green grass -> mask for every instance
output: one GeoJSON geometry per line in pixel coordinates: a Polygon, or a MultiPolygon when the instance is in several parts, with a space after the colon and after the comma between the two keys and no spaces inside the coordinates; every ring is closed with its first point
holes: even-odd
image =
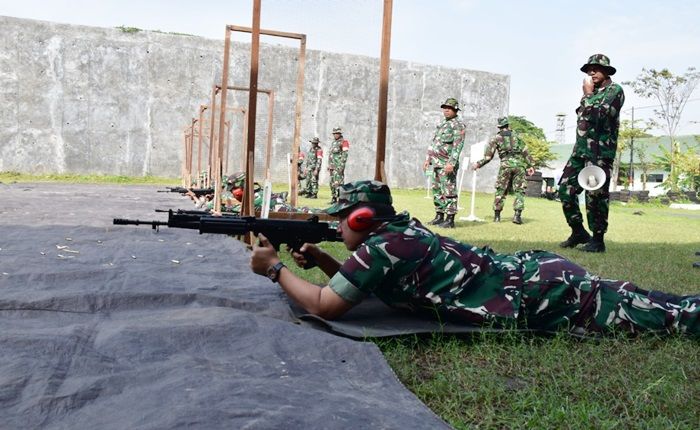
{"type": "MultiPolygon", "coordinates": [[[[437,414],[456,428],[627,429],[697,429],[700,424],[700,342],[676,336],[664,338],[647,336],[631,339],[621,336],[584,341],[566,335],[544,336],[516,333],[500,333],[462,337],[443,335],[374,340],[401,381],[437,414]]],[[[700,292],[700,269],[692,269],[692,262],[700,260],[693,252],[700,250],[700,212],[667,209],[659,204],[612,203],[606,254],[589,254],[576,250],[558,248],[557,243],[570,234],[558,202],[531,198],[526,200],[525,225],[518,226],[510,222],[512,198],[508,199],[501,224],[492,223],[492,195],[477,193],[476,212],[485,222],[458,221],[455,230],[435,229],[439,233],[479,246],[488,244],[499,252],[538,248],[554,251],[604,277],[630,280],[642,287],[678,293],[700,292]]],[[[176,179],[68,175],[30,176],[0,172],[0,182],[61,181],[65,182],[178,184],[176,179]]],[[[423,190],[399,190],[393,192],[395,205],[399,210],[410,209],[411,215],[425,221],[433,217],[432,203],[423,190]]],[[[296,206],[326,207],[330,198],[328,186],[322,186],[317,200],[300,198],[296,206]]],[[[317,269],[305,271],[294,267],[296,273],[315,283],[326,284],[327,278],[317,269]]],[[[350,255],[341,243],[326,243],[321,246],[340,260],[350,255]]],[[[470,195],[463,192],[461,205],[469,209],[470,195]]],[[[276,184],[275,191],[285,191],[287,186],[276,184]]],[[[283,260],[293,266],[287,253],[282,253],[283,260]]],[[[467,216],[468,210],[463,208],[458,216],[467,216]]]]}
{"type": "Polygon", "coordinates": [[[74,174],[59,174],[33,175],[15,172],[0,172],[0,182],[8,183],[15,182],[21,183],[36,182],[86,183],[101,184],[142,184],[165,185],[179,185],[181,180],[174,178],[169,178],[149,176],[137,177],[114,175],[100,175],[92,174],[88,175],[74,174]]]}
{"type": "MultiPolygon", "coordinates": [[[[456,428],[659,429],[694,429],[700,427],[700,342],[676,336],[665,338],[647,336],[631,339],[619,336],[596,340],[579,340],[563,334],[552,337],[515,333],[462,336],[439,335],[427,338],[411,337],[375,341],[400,380],[437,414],[456,428]]],[[[700,251],[700,212],[669,209],[658,204],[622,203],[614,202],[611,207],[609,232],[606,236],[607,253],[589,254],[573,249],[561,249],[556,245],[570,234],[558,202],[532,198],[527,199],[523,226],[510,223],[512,198],[508,199],[501,224],[492,223],[492,195],[477,193],[475,213],[485,222],[458,221],[455,230],[433,229],[439,233],[480,246],[487,244],[499,252],[538,248],[554,251],[604,277],[629,280],[644,288],[680,293],[700,292],[700,269],[692,268],[692,263],[700,260],[693,252],[700,251]]],[[[393,190],[395,206],[424,221],[433,218],[432,202],[422,190],[393,190]]],[[[299,205],[325,207],[330,197],[327,187],[322,187],[318,200],[300,199],[299,205]]],[[[342,244],[334,243],[322,246],[339,259],[350,255],[342,244]]],[[[314,282],[324,284],[328,280],[317,268],[301,275],[314,282]]],[[[463,192],[459,217],[468,215],[471,194],[463,192]]]]}

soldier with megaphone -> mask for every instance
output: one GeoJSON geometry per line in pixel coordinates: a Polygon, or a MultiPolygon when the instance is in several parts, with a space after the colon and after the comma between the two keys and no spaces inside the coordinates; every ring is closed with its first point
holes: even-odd
{"type": "Polygon", "coordinates": [[[566,220],[572,231],[570,237],[560,243],[560,247],[571,248],[584,243],[583,250],[589,252],[605,252],[604,238],[608,225],[610,179],[614,160],[616,154],[619,125],[619,114],[625,99],[621,86],[611,80],[610,76],[616,74],[616,69],[610,65],[610,59],[602,54],[595,54],[579,69],[586,74],[582,86],[583,94],[577,111],[577,133],[573,152],[566,165],[559,183],[559,195],[566,220]],[[585,190],[586,194],[586,209],[588,224],[593,236],[583,227],[583,219],[578,204],[578,195],[585,190]]]}

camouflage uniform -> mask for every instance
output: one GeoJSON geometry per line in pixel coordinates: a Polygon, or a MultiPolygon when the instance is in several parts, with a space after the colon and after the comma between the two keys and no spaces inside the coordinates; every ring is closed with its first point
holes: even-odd
{"type": "Polygon", "coordinates": [[[344,172],[349,150],[349,143],[342,135],[342,130],[339,126],[333,129],[333,134],[339,134],[339,137],[334,140],[331,145],[328,157],[328,168],[330,175],[331,202],[337,201],[339,187],[344,184],[344,172]]]}
{"type": "Polygon", "coordinates": [[[297,183],[300,184],[305,178],[304,164],[305,158],[305,154],[300,150],[298,154],[297,161],[297,183]]]}
{"type": "MultiPolygon", "coordinates": [[[[569,226],[577,229],[584,222],[579,208],[577,196],[583,191],[577,180],[579,172],[589,163],[601,167],[606,174],[606,181],[601,188],[593,192],[586,191],[586,207],[588,226],[594,234],[602,236],[608,229],[609,188],[613,162],[616,154],[619,125],[619,115],[625,99],[624,93],[620,85],[611,81],[607,86],[595,88],[592,94],[582,97],[577,112],[577,133],[573,152],[564,169],[559,184],[559,195],[566,220],[569,226]]],[[[596,54],[580,69],[585,72],[589,65],[597,64],[607,67],[611,75],[615,73],[615,69],[609,66],[609,59],[601,54],[596,54]]]]}
{"type": "MultiPolygon", "coordinates": [[[[513,208],[516,212],[524,210],[525,190],[527,186],[525,174],[527,168],[534,166],[534,162],[531,157],[524,142],[518,137],[516,133],[508,129],[501,129],[496,136],[490,141],[485,150],[484,158],[476,162],[478,169],[489,163],[497,151],[500,158],[500,166],[495,186],[496,190],[493,207],[494,211],[499,212],[503,209],[509,188],[513,192],[515,199],[513,208]]],[[[499,127],[507,127],[508,119],[504,117],[498,120],[499,127]]]]}
{"type": "Polygon", "coordinates": [[[322,164],[323,152],[321,148],[319,139],[316,137],[310,140],[311,145],[307,153],[305,164],[305,168],[306,182],[304,190],[304,194],[311,198],[316,198],[318,193],[318,179],[322,164]]]}
{"type": "MultiPolygon", "coordinates": [[[[453,215],[457,213],[457,175],[460,156],[464,143],[465,125],[457,115],[449,119],[444,118],[437,126],[430,146],[428,150],[426,161],[433,171],[431,185],[435,210],[437,214],[453,215]],[[444,169],[446,164],[450,164],[455,167],[451,173],[447,173],[444,169]]],[[[459,109],[457,100],[449,97],[442,106],[448,106],[454,108],[457,113],[459,109]]]]}
{"type": "MultiPolygon", "coordinates": [[[[700,296],[679,296],[642,290],[628,282],[602,279],[560,256],[546,251],[527,251],[501,255],[487,247],[479,248],[433,233],[406,213],[402,213],[397,220],[381,224],[339,269],[329,282],[329,287],[349,303],[358,303],[372,293],[390,306],[446,321],[475,325],[525,328],[550,331],[567,330],[575,334],[588,334],[620,330],[629,331],[679,332],[700,336],[700,296]]],[[[340,203],[328,209],[328,213],[335,214],[360,202],[381,202],[392,204],[387,186],[375,181],[361,181],[343,186],[339,198],[340,203]]]]}

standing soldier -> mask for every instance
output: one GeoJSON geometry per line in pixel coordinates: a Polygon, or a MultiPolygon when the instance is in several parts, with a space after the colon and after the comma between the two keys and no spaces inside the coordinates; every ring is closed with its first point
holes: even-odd
{"type": "Polygon", "coordinates": [[[311,146],[308,151],[305,163],[306,186],[303,192],[309,198],[316,199],[318,191],[318,181],[320,170],[322,165],[323,151],[320,146],[320,141],[318,137],[315,137],[310,140],[311,146]]]}
{"type": "Polygon", "coordinates": [[[331,144],[328,159],[328,170],[330,174],[330,180],[331,200],[330,204],[336,203],[340,187],[344,184],[344,171],[348,155],[349,143],[346,139],[343,139],[341,127],[335,127],[332,132],[334,140],[331,144]]]}
{"type": "Polygon", "coordinates": [[[509,188],[515,196],[513,224],[522,224],[521,214],[524,208],[524,201],[526,185],[525,170],[529,176],[534,173],[534,162],[528,152],[525,144],[509,127],[509,121],[507,117],[500,117],[497,123],[499,130],[497,134],[489,143],[485,151],[484,158],[474,163],[472,167],[476,170],[491,162],[497,150],[501,161],[495,187],[496,191],[493,207],[494,211],[494,222],[500,222],[500,214],[504,206],[509,188]]]}
{"type": "Polygon", "coordinates": [[[609,198],[609,188],[612,168],[616,153],[619,127],[619,114],[625,99],[624,92],[619,84],[613,82],[609,77],[617,72],[610,64],[609,58],[602,54],[595,54],[590,57],[580,70],[587,74],[582,85],[583,94],[577,111],[577,133],[573,152],[564,168],[559,184],[559,195],[566,220],[572,231],[570,237],[560,243],[561,247],[572,248],[585,243],[583,250],[589,252],[605,252],[604,236],[608,226],[609,198]],[[593,192],[586,191],[586,208],[588,225],[593,234],[592,238],[583,226],[583,219],[578,204],[578,196],[583,190],[577,179],[580,172],[588,163],[601,167],[607,176],[603,187],[593,192]]]}
{"type": "Polygon", "coordinates": [[[297,195],[304,196],[306,193],[305,189],[302,189],[302,182],[306,177],[304,169],[305,154],[300,148],[298,152],[297,163],[297,184],[300,190],[297,195]]]}
{"type": "Polygon", "coordinates": [[[459,105],[457,99],[449,98],[441,106],[444,118],[438,125],[431,144],[428,150],[426,159],[423,166],[424,172],[432,167],[433,173],[431,186],[436,214],[434,219],[428,223],[446,228],[454,228],[454,218],[457,211],[457,192],[456,181],[460,155],[464,144],[465,126],[458,117],[459,105]]]}

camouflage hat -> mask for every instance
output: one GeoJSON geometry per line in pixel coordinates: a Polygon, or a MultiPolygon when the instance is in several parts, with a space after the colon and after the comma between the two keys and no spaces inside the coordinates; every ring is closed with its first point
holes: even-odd
{"type": "Polygon", "coordinates": [[[385,184],[381,182],[372,180],[363,180],[345,184],[340,187],[337,203],[325,210],[325,212],[331,215],[335,215],[348,208],[352,207],[361,202],[374,203],[392,204],[392,199],[389,187],[385,184]]]}
{"type": "Polygon", "coordinates": [[[459,104],[456,98],[448,98],[441,106],[441,108],[451,108],[455,110],[455,111],[459,111],[459,104]]]}
{"type": "Polygon", "coordinates": [[[315,137],[308,141],[314,144],[320,144],[320,141],[318,137],[315,137]]]}
{"type": "Polygon", "coordinates": [[[580,70],[585,73],[587,72],[588,68],[592,65],[596,65],[600,66],[606,70],[608,75],[613,75],[616,73],[616,69],[610,65],[610,59],[606,55],[600,54],[595,54],[590,56],[587,63],[582,66],[580,70]]]}
{"type": "Polygon", "coordinates": [[[235,188],[239,188],[244,186],[245,176],[246,176],[245,172],[237,172],[229,176],[226,182],[226,187],[230,190],[235,188]]]}
{"type": "Polygon", "coordinates": [[[335,127],[334,129],[333,127],[332,134],[337,134],[335,133],[342,134],[342,130],[341,127],[335,127]]]}
{"type": "Polygon", "coordinates": [[[500,117],[499,119],[498,117],[497,124],[498,128],[502,128],[507,126],[509,125],[509,121],[508,117],[500,117]]]}

